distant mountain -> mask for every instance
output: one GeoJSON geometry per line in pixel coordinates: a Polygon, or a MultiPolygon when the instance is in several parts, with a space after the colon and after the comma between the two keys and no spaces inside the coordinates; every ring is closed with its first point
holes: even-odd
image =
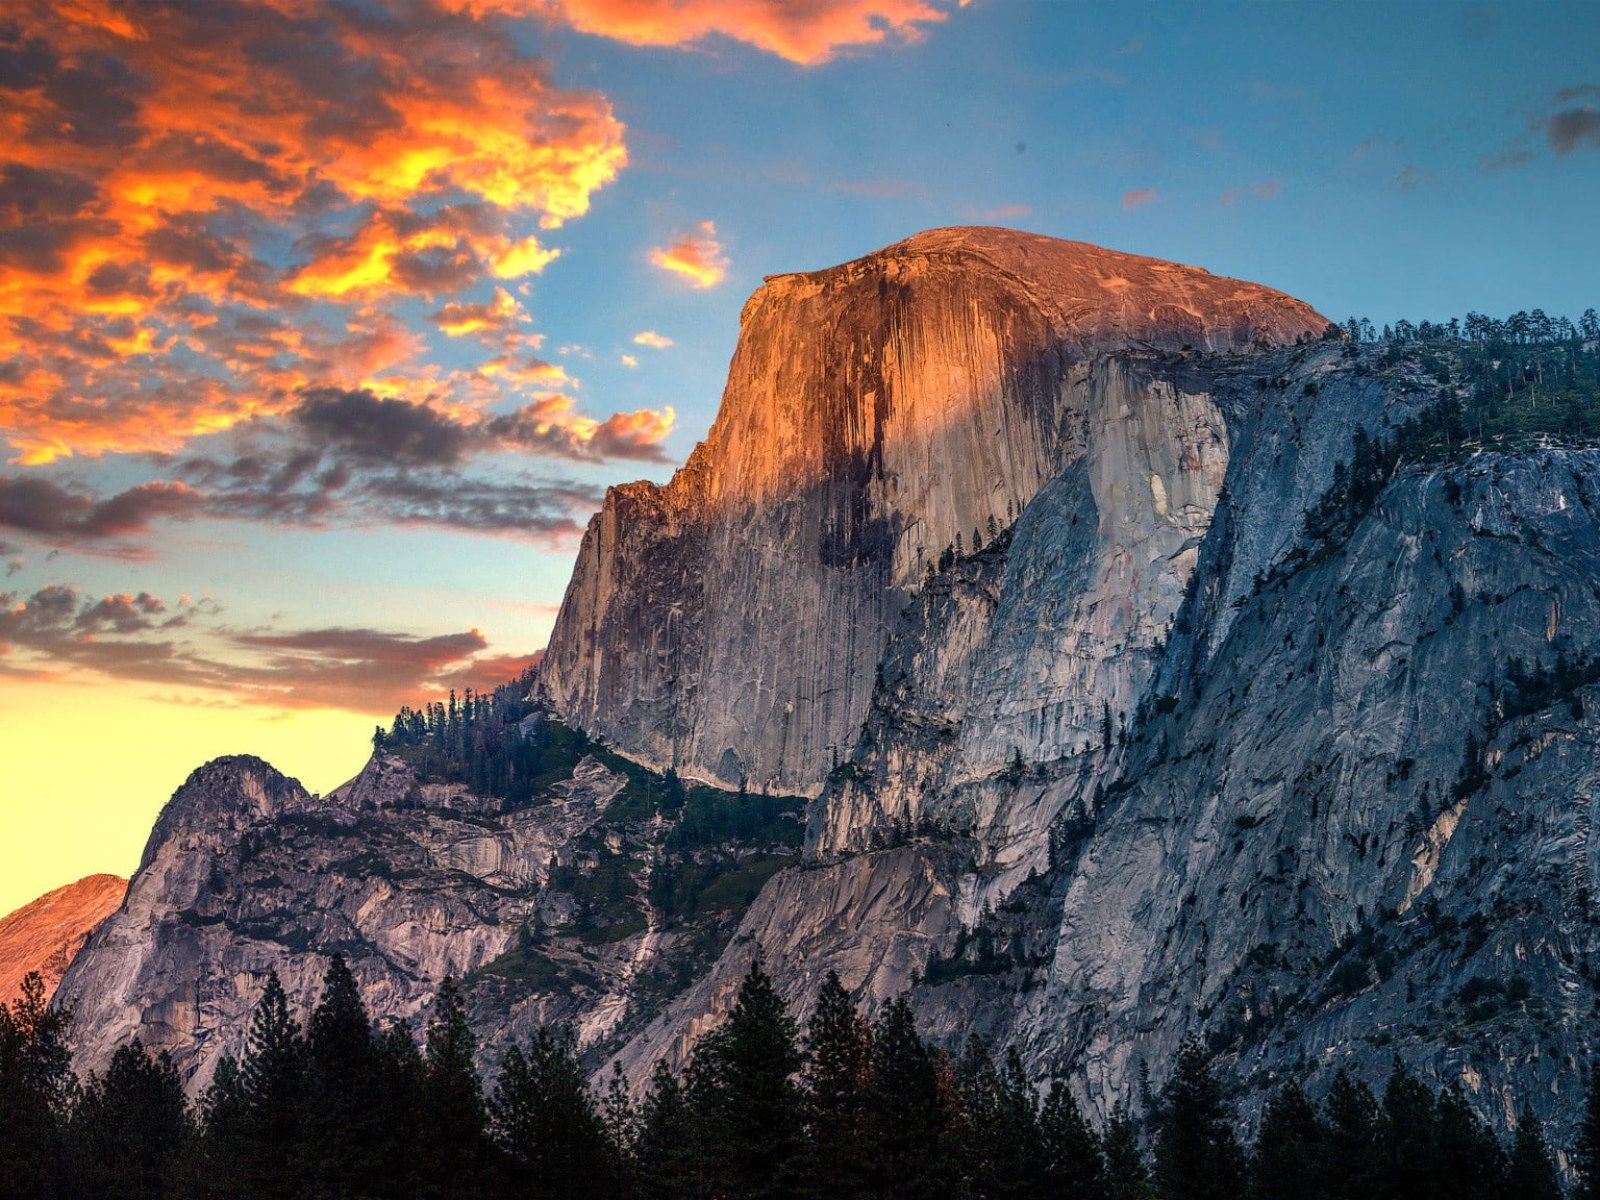
{"type": "Polygon", "coordinates": [[[18,994],[25,974],[36,970],[43,976],[48,992],[53,992],[63,974],[96,926],[117,909],[126,891],[128,880],[109,874],[95,874],[54,890],[0,919],[0,1003],[7,1003],[18,994]]]}
{"type": "Polygon", "coordinates": [[[90,1065],[135,1033],[174,1052],[195,1083],[238,1034],[270,967],[306,1002],[333,952],[345,953],[382,1018],[420,1016],[444,973],[464,976],[488,1061],[540,1021],[572,1022],[593,1066],[615,1058],[636,1081],[716,1022],[757,954],[787,999],[808,1009],[830,968],[869,1008],[907,991],[928,1034],[952,1046],[970,1031],[1017,1049],[1035,1079],[1063,1078],[1101,1119],[1194,1036],[1240,1081],[1246,1115],[1290,1068],[1321,1092],[1341,1066],[1379,1085],[1396,1055],[1433,1084],[1457,1084],[1503,1130],[1518,1102],[1570,1123],[1597,1040],[1600,723],[1600,393],[1593,340],[1471,323],[1357,344],[1297,299],[1193,268],[1008,230],[933,230],[833,269],[770,278],[748,303],[717,423],[670,483],[613,487],[587,531],[546,655],[533,678],[474,703],[401,714],[359,779],[321,800],[251,759],[199,770],[163,813],[123,911],[98,930],[63,982],[90,1065]]]}

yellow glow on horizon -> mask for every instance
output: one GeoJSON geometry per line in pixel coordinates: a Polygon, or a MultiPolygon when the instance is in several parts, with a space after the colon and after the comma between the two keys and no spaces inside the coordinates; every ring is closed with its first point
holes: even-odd
{"type": "Polygon", "coordinates": [[[52,889],[98,871],[131,876],[161,808],[194,768],[225,754],[255,754],[315,792],[326,792],[357,773],[366,758],[376,717],[330,710],[309,710],[284,713],[256,708],[215,707],[215,697],[196,692],[177,703],[153,698],[153,686],[96,682],[30,682],[27,687],[0,687],[0,830],[0,916],[52,889]]]}

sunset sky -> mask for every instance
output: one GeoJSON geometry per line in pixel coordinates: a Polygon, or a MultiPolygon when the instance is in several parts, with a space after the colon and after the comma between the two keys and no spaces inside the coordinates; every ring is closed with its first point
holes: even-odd
{"type": "Polygon", "coordinates": [[[194,766],[219,753],[257,753],[321,791],[358,769],[373,725],[400,704],[512,677],[544,642],[583,526],[609,482],[668,476],[712,421],[743,302],[764,274],[832,265],[930,226],[993,222],[1175,259],[1281,287],[1333,317],[1435,317],[1536,307],[1573,316],[1600,301],[1600,5],[1127,5],[971,0],[195,0],[20,2],[0,18],[0,914],[92,870],[131,873],[158,807],[194,766]]]}

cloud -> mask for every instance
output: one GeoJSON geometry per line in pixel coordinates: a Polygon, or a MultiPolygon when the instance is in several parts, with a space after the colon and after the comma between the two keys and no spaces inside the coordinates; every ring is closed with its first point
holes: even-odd
{"type": "Polygon", "coordinates": [[[447,305],[475,283],[516,280],[541,271],[559,252],[548,232],[581,215],[628,162],[623,127],[603,94],[556,86],[544,61],[525,52],[519,32],[464,5],[375,0],[371,3],[150,0],[135,6],[80,2],[12,6],[0,28],[0,101],[7,154],[0,166],[0,431],[15,461],[35,466],[71,456],[176,451],[193,438],[289,410],[307,385],[359,386],[418,357],[426,345],[394,312],[405,298],[423,294],[447,305]]]}
{"type": "Polygon", "coordinates": [[[645,330],[633,335],[632,341],[636,344],[655,349],[664,349],[673,345],[673,339],[667,337],[652,330],[645,330]]]}
{"type": "Polygon", "coordinates": [[[1412,164],[1406,164],[1395,177],[1394,184],[1399,190],[1410,192],[1429,186],[1435,182],[1433,175],[1425,170],[1412,164]]]}
{"type": "Polygon", "coordinates": [[[1558,155],[1565,156],[1583,147],[1600,148],[1600,108],[1591,105],[1563,109],[1552,115],[1547,122],[1546,132],[1551,149],[1558,155]]]}
{"type": "Polygon", "coordinates": [[[517,333],[519,326],[531,320],[513,295],[501,288],[496,288],[492,300],[484,303],[451,302],[428,317],[441,331],[452,337],[475,335],[481,338],[502,340],[517,333]]]}
{"type": "Polygon", "coordinates": [[[1151,203],[1157,198],[1154,190],[1150,188],[1140,188],[1123,193],[1121,202],[1124,211],[1132,211],[1151,203]]]}
{"type": "Polygon", "coordinates": [[[676,47],[697,45],[709,38],[722,37],[750,45],[800,65],[815,66],[830,61],[842,50],[880,45],[891,40],[912,43],[922,39],[926,26],[945,20],[950,8],[921,0],[712,0],[448,0],[452,7],[482,12],[541,15],[567,23],[578,30],[635,45],[676,47]]]}
{"type": "Polygon", "coordinates": [[[697,232],[683,234],[667,246],[654,248],[650,253],[650,261],[657,267],[684,277],[695,287],[703,289],[713,287],[724,279],[729,266],[713,222],[708,220],[699,224],[697,232]]]}
{"type": "Polygon", "coordinates": [[[307,445],[324,446],[363,461],[395,465],[454,466],[475,448],[477,436],[475,428],[427,405],[377,396],[370,391],[321,387],[303,391],[300,405],[292,412],[292,420],[307,436],[307,445]]]}
{"type": "Polygon", "coordinates": [[[202,499],[183,483],[155,482],[140,484],[105,498],[67,489],[47,479],[29,476],[0,476],[0,526],[50,542],[70,543],[102,541],[142,532],[157,518],[187,518],[197,513],[202,499]]]}
{"type": "Polygon", "coordinates": [[[89,600],[71,585],[51,584],[28,595],[0,592],[0,674],[35,676],[92,672],[108,677],[212,691],[235,702],[289,709],[330,708],[381,715],[463,683],[485,688],[516,677],[540,656],[488,653],[490,642],[478,629],[427,636],[358,626],[233,630],[215,622],[220,609],[213,603],[182,603],[176,615],[165,601],[147,592],[116,594],[89,600]]]}
{"type": "Polygon", "coordinates": [[[639,360],[635,355],[627,353],[623,353],[619,356],[619,360],[623,366],[632,369],[636,369],[639,365],[639,360]]]}
{"type": "MultiPolygon", "coordinates": [[[[1276,178],[1252,182],[1248,190],[1250,194],[1262,199],[1274,199],[1282,192],[1282,186],[1276,178]]],[[[1223,193],[1219,199],[1219,204],[1223,207],[1231,207],[1246,198],[1246,188],[1232,188],[1223,193]]]]}
{"type": "Polygon", "coordinates": [[[986,223],[993,222],[1001,222],[1018,219],[1030,215],[1032,211],[1031,207],[1025,204],[1008,204],[992,208],[967,210],[967,215],[971,219],[986,223]]]}

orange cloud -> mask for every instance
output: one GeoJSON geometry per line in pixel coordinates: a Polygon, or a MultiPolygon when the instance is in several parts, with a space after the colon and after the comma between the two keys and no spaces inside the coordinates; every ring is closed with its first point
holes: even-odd
{"type": "Polygon", "coordinates": [[[684,277],[696,288],[710,288],[721,282],[725,277],[729,263],[717,238],[714,222],[708,220],[700,223],[697,233],[686,233],[666,247],[658,247],[651,250],[650,259],[653,265],[684,277]]]}
{"type": "Polygon", "coordinates": [[[663,349],[673,345],[673,340],[652,330],[644,330],[634,335],[632,341],[636,344],[655,349],[663,349]]]}
{"type": "Polygon", "coordinates": [[[1151,203],[1156,199],[1156,192],[1150,188],[1141,188],[1126,192],[1122,195],[1122,206],[1125,211],[1131,211],[1151,203]]]}
{"type": "Polygon", "coordinates": [[[540,234],[580,215],[628,161],[623,128],[603,95],[555,86],[543,62],[524,53],[503,23],[425,3],[353,7],[322,0],[216,0],[210,3],[21,0],[8,8],[0,43],[9,65],[0,85],[0,433],[14,460],[35,465],[72,456],[175,450],[188,439],[292,408],[297,391],[312,384],[370,385],[420,354],[426,344],[389,310],[400,298],[420,294],[447,300],[472,284],[536,275],[559,253],[540,234]]]}
{"type": "Polygon", "coordinates": [[[502,288],[496,288],[492,302],[480,304],[454,302],[446,305],[430,318],[445,334],[454,337],[470,334],[503,333],[530,319],[513,296],[502,288]]]}
{"type": "Polygon", "coordinates": [[[921,0],[768,0],[450,0],[457,10],[546,16],[583,31],[635,45],[678,47],[697,44],[716,36],[745,43],[806,67],[830,61],[840,50],[880,45],[894,38],[906,43],[920,40],[927,25],[945,20],[949,9],[921,0]]]}

